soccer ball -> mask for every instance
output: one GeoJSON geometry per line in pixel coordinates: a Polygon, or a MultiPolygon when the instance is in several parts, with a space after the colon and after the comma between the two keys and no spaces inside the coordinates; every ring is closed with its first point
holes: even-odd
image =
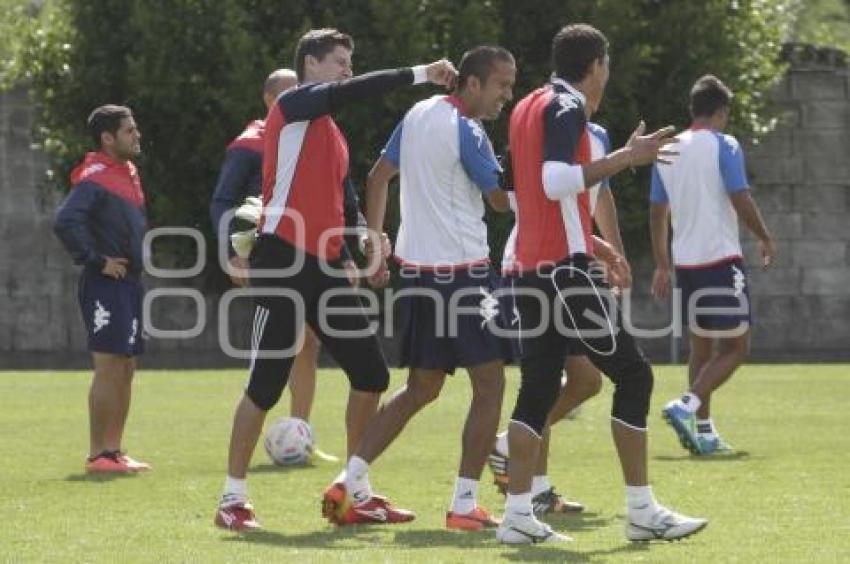
{"type": "Polygon", "coordinates": [[[275,464],[283,466],[303,464],[307,462],[311,456],[314,441],[311,426],[302,419],[290,417],[281,417],[272,422],[266,433],[264,443],[265,449],[271,459],[275,464]]]}

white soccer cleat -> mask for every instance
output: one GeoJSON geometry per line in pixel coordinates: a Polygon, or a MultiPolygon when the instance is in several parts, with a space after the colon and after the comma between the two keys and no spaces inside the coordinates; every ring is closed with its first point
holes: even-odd
{"type": "Polygon", "coordinates": [[[639,515],[634,512],[627,512],[627,521],[625,533],[627,539],[633,541],[665,540],[669,541],[681,539],[697,533],[707,526],[707,519],[690,517],[678,514],[664,507],[659,505],[654,512],[647,516],[639,515]]]}
{"type": "Polygon", "coordinates": [[[506,513],[496,533],[496,537],[499,542],[506,544],[529,544],[550,543],[569,542],[573,540],[571,537],[555,532],[549,525],[537,520],[530,511],[526,516],[514,513],[506,513]]]}

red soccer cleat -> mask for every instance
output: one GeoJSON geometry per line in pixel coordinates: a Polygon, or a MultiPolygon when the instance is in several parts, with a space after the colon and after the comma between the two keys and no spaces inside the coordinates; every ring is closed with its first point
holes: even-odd
{"type": "Polygon", "coordinates": [[[446,528],[451,529],[469,531],[480,531],[486,528],[494,528],[500,526],[500,520],[496,519],[484,509],[477,505],[470,513],[457,513],[449,511],[446,515],[446,528]]]}
{"type": "Polygon", "coordinates": [[[118,453],[118,459],[124,463],[131,471],[138,472],[143,472],[151,470],[151,466],[147,463],[140,461],[134,459],[123,453],[118,453]]]}
{"type": "Polygon", "coordinates": [[[253,508],[249,502],[234,502],[227,504],[222,504],[217,509],[214,521],[215,525],[221,528],[237,532],[257,530],[262,528],[256,519],[253,508]]]}
{"type": "Polygon", "coordinates": [[[415,519],[415,514],[407,510],[396,508],[384,496],[374,495],[367,501],[355,506],[350,499],[345,490],[344,483],[334,483],[326,489],[323,496],[322,509],[322,515],[332,523],[341,526],[356,524],[365,524],[386,523],[390,524],[408,522],[415,519]]]}
{"type": "Polygon", "coordinates": [[[87,459],[85,466],[86,472],[92,474],[130,474],[136,471],[132,468],[116,453],[105,452],[93,458],[87,459]]]}

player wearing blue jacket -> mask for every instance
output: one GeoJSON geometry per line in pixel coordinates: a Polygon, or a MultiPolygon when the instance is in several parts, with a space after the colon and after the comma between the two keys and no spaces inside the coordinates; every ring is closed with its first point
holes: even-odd
{"type": "Polygon", "coordinates": [[[143,289],[141,284],[142,242],[146,228],[143,191],[138,173],[130,158],[140,153],[140,133],[129,108],[107,104],[94,110],[88,120],[88,127],[99,150],[87,154],[83,162],[72,171],[72,190],[57,211],[54,230],[76,263],[83,266],[79,287],[79,303],[88,335],[88,346],[93,355],[94,375],[89,394],[90,450],[85,469],[91,473],[130,473],[151,469],[148,464],[134,460],[121,451],[121,441],[130,403],[131,385],[136,365],[135,357],[144,351],[141,334],[143,289]]]}

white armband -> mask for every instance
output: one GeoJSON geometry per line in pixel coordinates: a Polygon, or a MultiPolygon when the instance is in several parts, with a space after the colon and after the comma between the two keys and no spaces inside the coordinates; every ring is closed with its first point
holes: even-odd
{"type": "Polygon", "coordinates": [[[543,164],[543,171],[542,176],[544,192],[550,200],[560,200],[568,196],[576,195],[585,189],[585,185],[583,171],[581,165],[571,165],[567,163],[556,161],[545,161],[543,164]]]}
{"type": "Polygon", "coordinates": [[[423,83],[428,82],[427,65],[419,65],[412,67],[413,75],[413,84],[415,85],[423,83]]]}

